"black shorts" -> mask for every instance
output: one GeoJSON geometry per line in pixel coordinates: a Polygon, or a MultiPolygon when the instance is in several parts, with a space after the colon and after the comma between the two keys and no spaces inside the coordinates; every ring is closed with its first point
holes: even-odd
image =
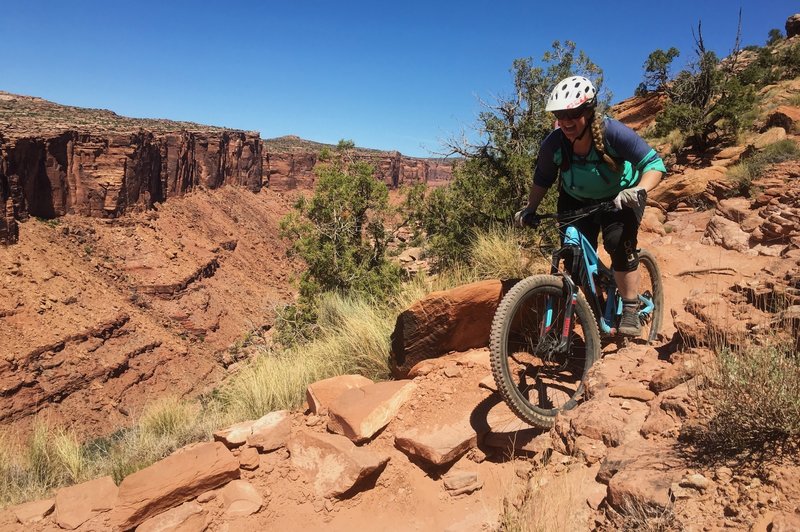
{"type": "MultiPolygon", "coordinates": [[[[644,211],[643,207],[639,208],[622,207],[622,210],[597,213],[567,224],[562,224],[560,228],[562,235],[565,225],[574,225],[597,250],[599,232],[602,228],[603,240],[603,246],[610,256],[613,267],[615,271],[623,272],[636,271],[639,262],[638,251],[638,230],[644,211]]],[[[604,200],[579,200],[566,193],[562,190],[559,195],[557,206],[558,212],[562,212],[579,209],[599,203],[604,200]]]]}

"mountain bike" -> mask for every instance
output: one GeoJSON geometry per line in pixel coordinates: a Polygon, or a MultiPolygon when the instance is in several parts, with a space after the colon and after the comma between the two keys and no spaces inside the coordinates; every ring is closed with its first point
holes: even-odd
{"type": "MultiPolygon", "coordinates": [[[[583,217],[614,209],[613,202],[604,203],[568,212],[537,215],[538,220],[557,220],[564,228],[561,247],[552,254],[550,275],[536,275],[523,279],[513,286],[503,298],[493,318],[490,337],[490,355],[492,372],[501,396],[512,411],[529,424],[543,428],[552,427],[556,413],[574,408],[583,394],[586,374],[601,354],[600,338],[615,336],[622,312],[622,299],[617,290],[613,271],[603,264],[592,245],[578,229],[570,224],[583,217]]],[[[642,338],[648,343],[656,339],[663,319],[663,289],[661,275],[655,258],[647,250],[639,250],[640,287],[638,316],[642,325],[642,338]]]]}

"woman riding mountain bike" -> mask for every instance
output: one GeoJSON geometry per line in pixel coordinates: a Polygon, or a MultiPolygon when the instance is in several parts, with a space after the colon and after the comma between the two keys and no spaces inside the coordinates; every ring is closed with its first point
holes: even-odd
{"type": "Polygon", "coordinates": [[[596,104],[597,90],[586,77],[574,76],[560,81],[553,90],[546,104],[546,111],[554,113],[558,127],[542,142],[527,205],[514,215],[517,225],[533,225],[537,224],[536,211],[550,186],[561,176],[557,208],[558,212],[570,211],[612,200],[618,210],[605,211],[572,223],[597,248],[600,229],[603,233],[603,244],[610,257],[618,290],[623,299],[623,311],[618,333],[638,337],[641,333],[641,325],[638,317],[639,261],[637,243],[638,230],[644,211],[646,194],[658,184],[666,170],[662,159],[638,134],[620,122],[598,114],[596,104]]]}

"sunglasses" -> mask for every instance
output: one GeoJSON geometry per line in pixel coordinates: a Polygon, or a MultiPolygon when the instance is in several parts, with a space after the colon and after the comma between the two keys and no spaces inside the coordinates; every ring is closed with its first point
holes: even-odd
{"type": "Polygon", "coordinates": [[[575,120],[579,118],[584,115],[586,110],[581,108],[575,108],[577,109],[564,110],[560,110],[553,113],[557,120],[575,120]]]}

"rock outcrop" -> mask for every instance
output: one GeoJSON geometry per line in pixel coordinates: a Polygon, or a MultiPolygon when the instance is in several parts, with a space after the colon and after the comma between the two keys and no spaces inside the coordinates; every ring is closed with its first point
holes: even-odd
{"type": "MultiPolygon", "coordinates": [[[[404,156],[398,152],[375,152],[364,150],[355,153],[355,159],[363,161],[375,167],[375,177],[394,189],[404,184],[423,183],[431,181],[446,181],[452,179],[453,162],[449,160],[416,158],[404,156]]],[[[313,189],[316,179],[315,168],[319,161],[319,150],[304,146],[285,151],[270,151],[269,143],[265,141],[263,151],[263,172],[271,189],[278,191],[297,189],[313,189]]]]}
{"type": "MultiPolygon", "coordinates": [[[[156,204],[198,189],[214,189],[227,185],[239,185],[256,192],[266,185],[277,191],[313,188],[316,178],[314,171],[320,151],[327,146],[288,136],[278,143],[262,140],[257,132],[248,132],[175,121],[125,118],[108,111],[63,106],[37,98],[0,92],[0,245],[15,243],[18,237],[17,221],[24,221],[29,216],[50,219],[68,214],[114,219],[127,212],[150,209],[156,204]]],[[[355,156],[375,166],[375,177],[393,188],[403,184],[450,179],[454,162],[448,160],[405,157],[398,152],[357,149],[355,156]]]]}

